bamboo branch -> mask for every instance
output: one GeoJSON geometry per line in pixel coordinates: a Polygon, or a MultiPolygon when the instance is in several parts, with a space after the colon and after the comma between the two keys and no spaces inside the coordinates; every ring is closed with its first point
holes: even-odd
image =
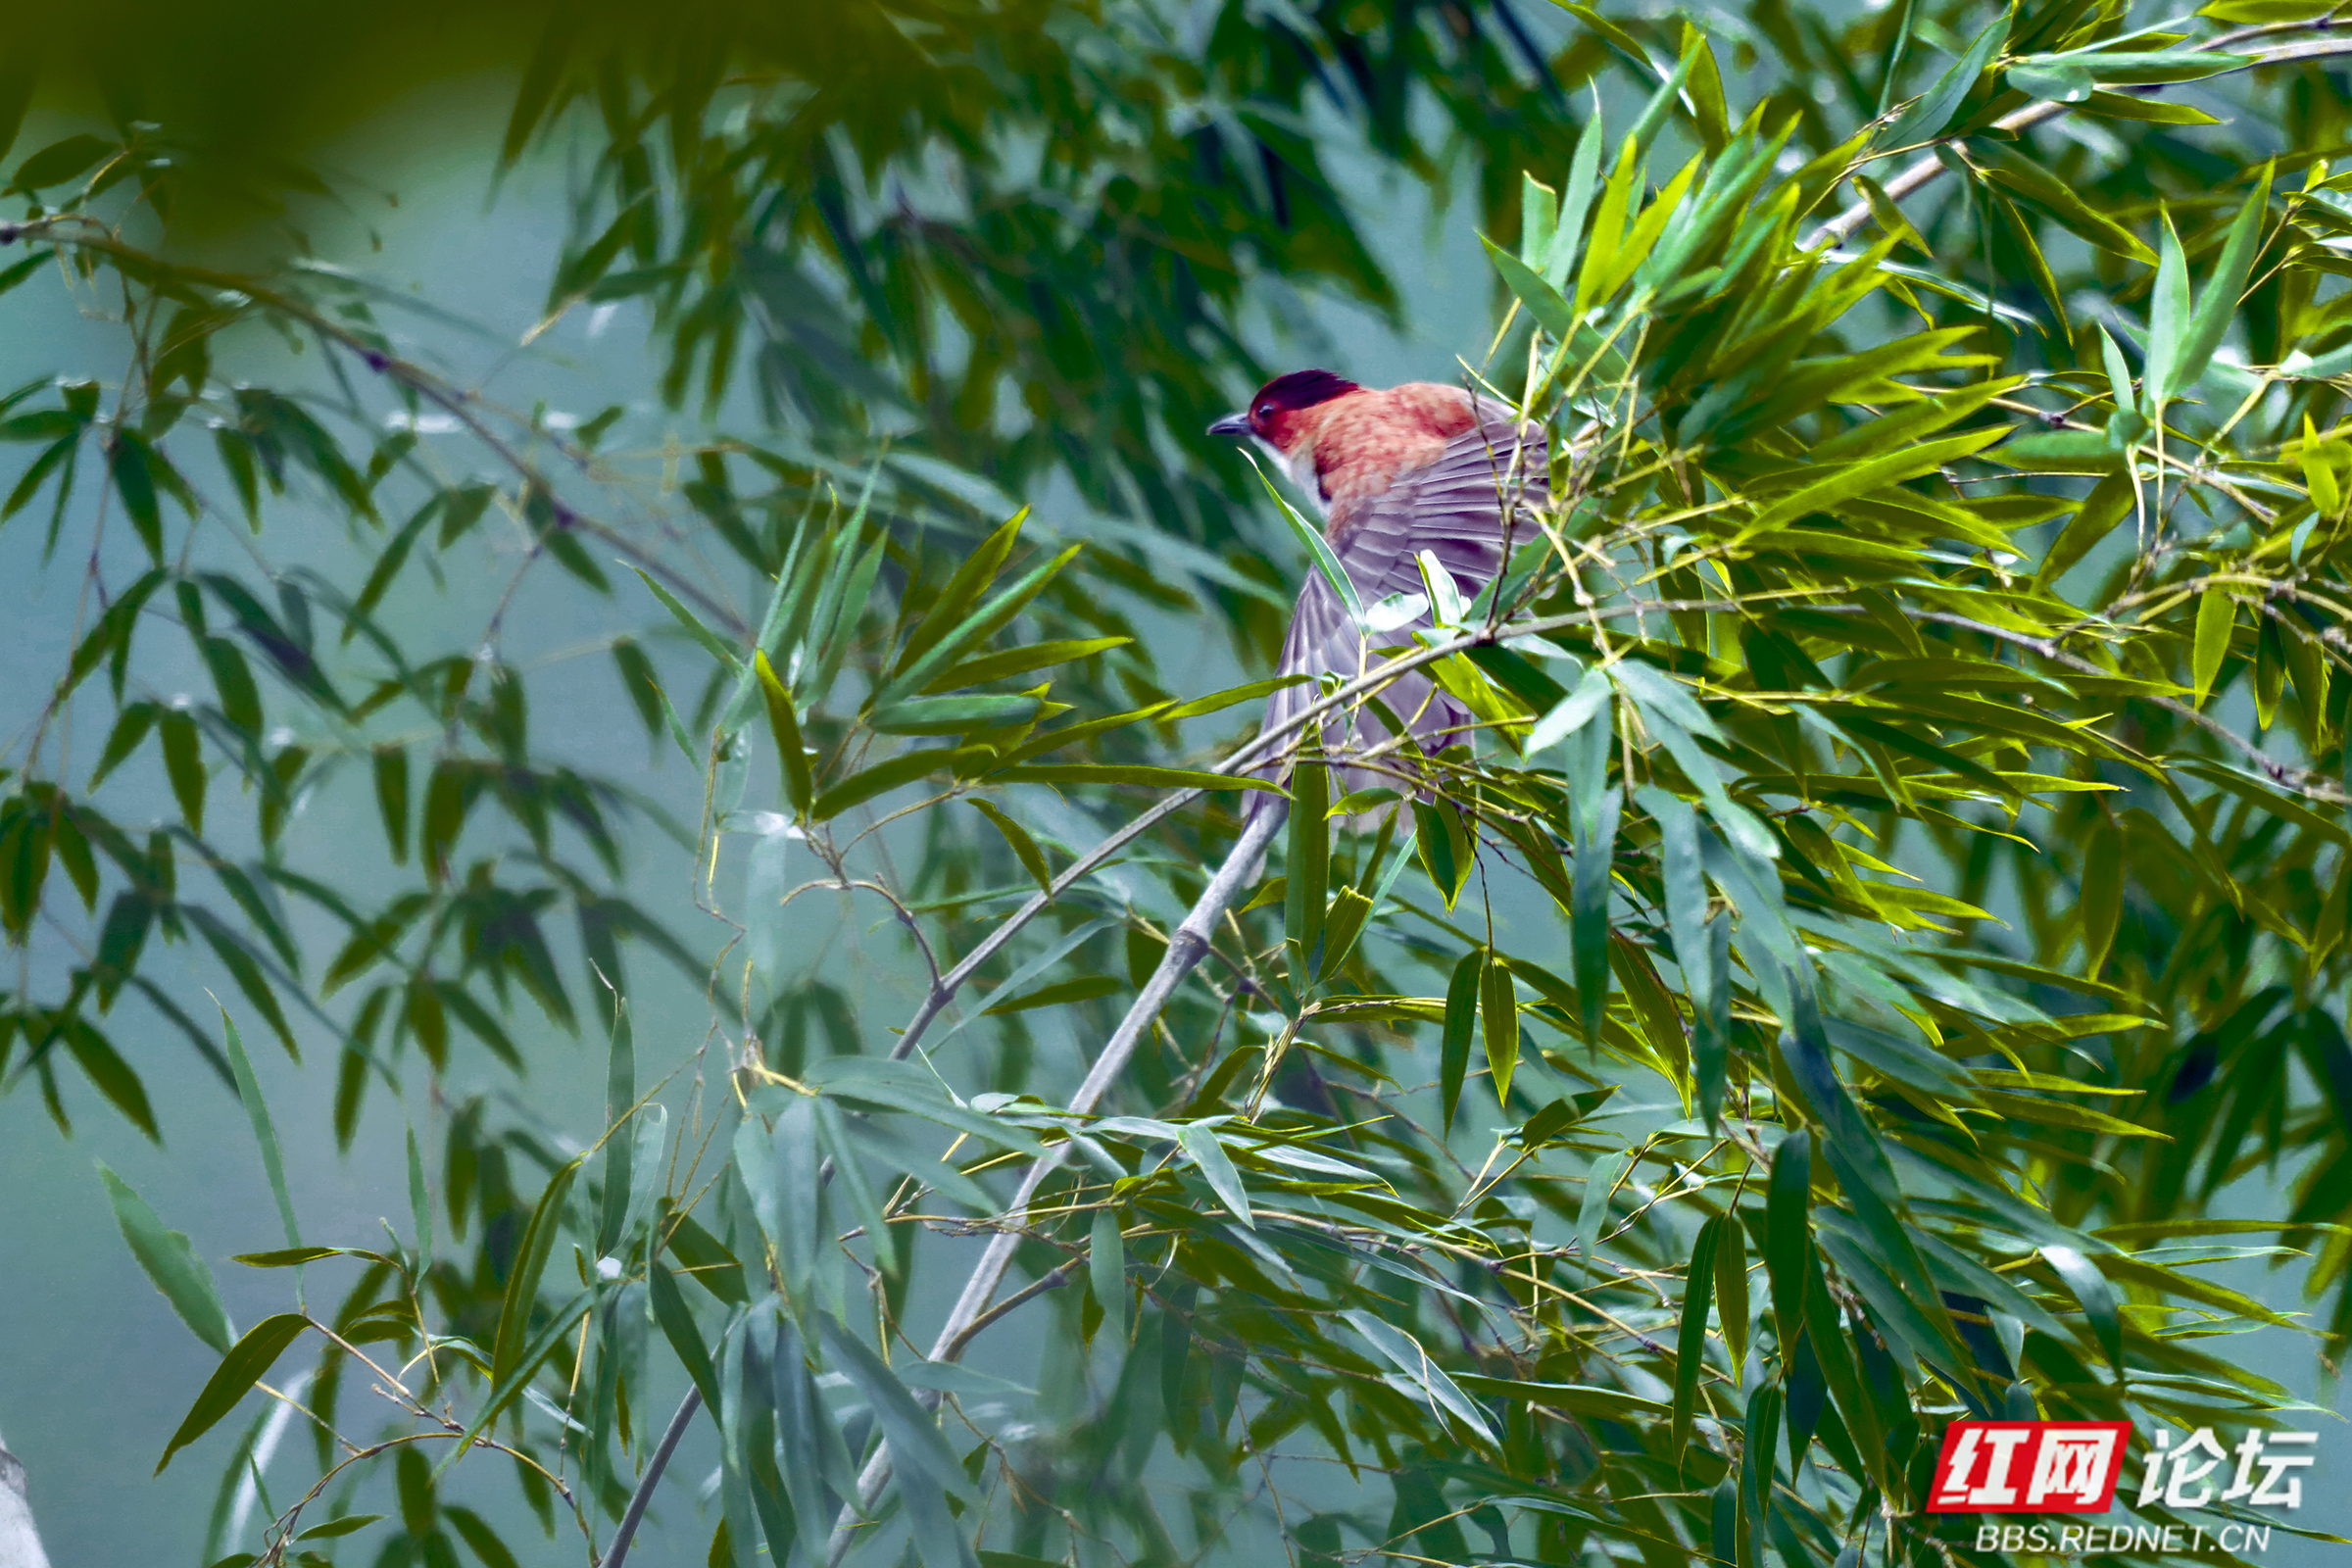
{"type": "MultiPolygon", "coordinates": [[[[1208,951],[1212,928],[1251,877],[1287,815],[1287,806],[1277,801],[1248,815],[1242,834],[1172,937],[1160,962],[1098,1056],[1068,1109],[1079,1116],[1092,1112],[1123,1072],[1147,1030],[1183,981],[1208,951]]],[[[989,1311],[989,1301],[1009,1267],[1021,1234],[1011,1223],[995,1235],[942,1328],[929,1357],[937,1362],[957,1359],[979,1330],[1001,1314],[989,1311]]],[[[1008,1208],[1016,1218],[1072,1147],[1067,1141],[1036,1158],[1024,1174],[1008,1208]]],[[[891,1476],[891,1457],[887,1443],[878,1448],[859,1478],[859,1507],[869,1509],[891,1476]]],[[[838,1564],[854,1540],[859,1511],[846,1507],[831,1538],[829,1560],[838,1564]]],[[[916,1391],[917,1397],[935,1408],[940,1396],[934,1391],[916,1391]]]]}
{"type": "MultiPolygon", "coordinates": [[[[2216,75],[2317,59],[2352,55],[2352,38],[2326,38],[2287,44],[2249,54],[2244,64],[2217,72],[2216,75]]],[[[1872,219],[1871,207],[1865,202],[1853,205],[1814,229],[1801,243],[1802,249],[1813,250],[1846,240],[1872,219]]],[[[1884,188],[1890,201],[1897,201],[1925,187],[1945,171],[1945,167],[1932,152],[1886,181],[1884,188]]],[[[2024,107],[1994,122],[1993,129],[2020,131],[2068,115],[2077,105],[2043,100],[2024,107]]],[[[2228,38],[2211,40],[2212,46],[2228,43],[2228,38]]]]}
{"type": "Polygon", "coordinates": [[[630,1498],[614,1536],[611,1552],[604,1561],[603,1568],[623,1568],[636,1531],[668,1461],[701,1404],[700,1388],[690,1387],[649,1459],[646,1470],[630,1498]]]}

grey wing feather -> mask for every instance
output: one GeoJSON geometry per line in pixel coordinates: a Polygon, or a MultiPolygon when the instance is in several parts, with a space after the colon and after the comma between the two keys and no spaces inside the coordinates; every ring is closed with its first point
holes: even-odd
{"type": "MultiPolygon", "coordinates": [[[[1335,547],[1363,604],[1368,606],[1390,595],[1422,592],[1418,554],[1431,551],[1455,579],[1465,599],[1475,596],[1494,576],[1502,557],[1506,496],[1539,507],[1547,497],[1546,442],[1540,426],[1514,426],[1509,410],[1481,397],[1482,425],[1456,438],[1422,472],[1356,506],[1335,547]]],[[[1313,574],[1299,595],[1281,654],[1280,671],[1352,678],[1377,661],[1327,582],[1313,574]]],[[[1386,690],[1383,702],[1406,722],[1426,751],[1442,750],[1469,719],[1459,706],[1419,675],[1407,675],[1386,690]]],[[[1321,693],[1304,683],[1275,694],[1268,703],[1265,728],[1278,729],[1313,704],[1321,693]]],[[[1357,745],[1375,745],[1389,733],[1378,718],[1366,713],[1352,728],[1357,745]]],[[[1344,770],[1342,787],[1350,790],[1389,780],[1367,770],[1344,770]]],[[[1383,643],[1407,643],[1412,630],[1432,624],[1426,614],[1383,637],[1383,643]]],[[[1511,532],[1515,542],[1530,536],[1534,526],[1523,514],[1511,532]]],[[[1265,770],[1271,775],[1283,771],[1279,760],[1265,770]]]]}

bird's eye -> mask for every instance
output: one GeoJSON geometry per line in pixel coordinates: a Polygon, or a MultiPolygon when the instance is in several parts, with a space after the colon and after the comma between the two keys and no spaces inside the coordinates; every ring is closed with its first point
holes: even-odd
{"type": "Polygon", "coordinates": [[[1257,420],[1262,421],[1270,420],[1274,411],[1272,404],[1260,404],[1256,410],[1254,416],[1257,420]]]}

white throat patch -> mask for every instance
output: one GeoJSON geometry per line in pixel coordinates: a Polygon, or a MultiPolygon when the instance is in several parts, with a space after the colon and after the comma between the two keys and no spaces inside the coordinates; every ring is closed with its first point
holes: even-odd
{"type": "Polygon", "coordinates": [[[1315,468],[1311,447],[1302,447],[1295,457],[1287,456],[1263,438],[1252,435],[1251,440],[1268,458],[1271,462],[1290,477],[1296,487],[1308,499],[1318,517],[1328,517],[1328,507],[1315,468]]]}

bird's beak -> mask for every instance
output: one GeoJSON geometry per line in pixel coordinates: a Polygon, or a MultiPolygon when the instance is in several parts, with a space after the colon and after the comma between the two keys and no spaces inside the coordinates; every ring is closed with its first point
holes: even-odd
{"type": "Polygon", "coordinates": [[[1240,438],[1249,436],[1251,432],[1248,416],[1243,414],[1232,414],[1213,422],[1207,427],[1207,434],[1240,438]]]}

